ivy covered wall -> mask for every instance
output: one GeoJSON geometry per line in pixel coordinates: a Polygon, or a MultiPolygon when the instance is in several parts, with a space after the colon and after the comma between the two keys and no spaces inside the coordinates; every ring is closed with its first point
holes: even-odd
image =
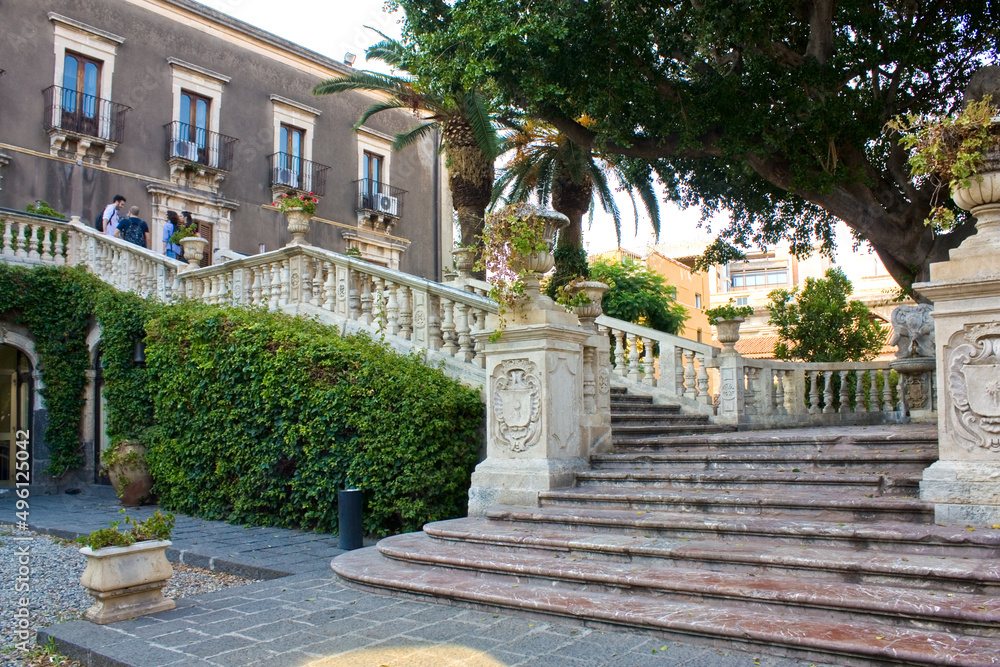
{"type": "Polygon", "coordinates": [[[483,407],[477,394],[414,358],[399,355],[365,336],[340,337],[335,329],[309,320],[260,310],[222,308],[187,302],[169,306],[119,292],[77,269],[25,269],[0,265],[0,312],[23,322],[37,337],[50,420],[46,435],[52,450],[52,474],[59,474],[81,464],[79,428],[88,359],[85,336],[89,321],[101,324],[108,435],[113,442],[132,438],[145,442],[160,504],[167,509],[203,517],[250,524],[284,526],[337,532],[337,490],[347,487],[364,490],[365,532],[374,535],[419,529],[424,522],[464,515],[470,475],[475,464],[483,407]],[[144,338],[146,366],[133,364],[134,345],[144,338]]]}

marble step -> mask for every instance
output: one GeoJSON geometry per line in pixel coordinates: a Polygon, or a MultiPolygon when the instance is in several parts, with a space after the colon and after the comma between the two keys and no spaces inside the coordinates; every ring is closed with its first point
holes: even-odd
{"type": "Polygon", "coordinates": [[[639,488],[578,487],[539,492],[539,506],[566,505],[585,508],[596,507],[699,513],[730,513],[745,516],[755,516],[817,518],[828,521],[933,521],[933,504],[913,499],[890,497],[868,498],[862,495],[791,493],[741,492],[727,493],[716,490],[678,490],[639,488]]]}
{"type": "Polygon", "coordinates": [[[635,420],[643,418],[654,418],[662,416],[668,416],[681,414],[679,406],[657,405],[644,405],[625,408],[618,408],[612,405],[611,415],[612,421],[621,420],[635,420]]]}
{"type": "Polygon", "coordinates": [[[469,570],[510,578],[511,583],[535,585],[562,586],[574,590],[620,589],[623,594],[673,601],[702,602],[709,606],[736,603],[749,609],[777,614],[807,615],[814,620],[884,623],[891,626],[909,627],[1000,638],[1000,600],[992,596],[963,593],[952,593],[887,586],[811,580],[803,577],[791,577],[769,572],[741,574],[688,569],[665,561],[658,564],[618,563],[530,548],[500,550],[488,545],[436,540],[424,533],[411,533],[382,539],[376,547],[385,558],[421,565],[469,570]]]}
{"type": "Polygon", "coordinates": [[[708,458],[701,452],[668,451],[662,449],[654,452],[634,452],[592,455],[591,460],[593,468],[604,470],[633,470],[637,467],[714,471],[757,470],[783,470],[789,472],[843,472],[875,473],[889,471],[904,471],[919,472],[938,459],[936,452],[889,452],[845,449],[823,452],[785,452],[734,450],[717,453],[708,458]]]}
{"type": "Polygon", "coordinates": [[[852,623],[802,618],[799,614],[778,615],[735,605],[709,605],[696,601],[680,601],[624,595],[619,592],[587,590],[567,590],[564,586],[514,585],[509,579],[450,568],[420,566],[384,558],[375,547],[347,552],[333,560],[332,567],[338,575],[359,584],[422,596],[440,597],[477,605],[517,609],[623,626],[782,647],[804,651],[809,655],[841,656],[859,665],[871,660],[908,664],[969,665],[996,665],[1000,649],[1000,641],[992,638],[961,635],[899,627],[878,623],[852,623]]]}
{"type": "MultiPolygon", "coordinates": [[[[659,442],[675,435],[689,435],[699,433],[724,433],[736,431],[736,427],[728,425],[714,424],[703,422],[660,425],[644,427],[613,426],[612,431],[612,439],[615,447],[652,442],[659,442]]],[[[698,420],[698,415],[687,415],[698,420]]]]}
{"type": "Polygon", "coordinates": [[[866,429],[860,428],[849,434],[831,434],[828,429],[804,428],[755,431],[743,431],[736,433],[721,435],[702,435],[676,436],[671,439],[671,445],[682,446],[690,450],[700,446],[715,446],[730,447],[735,446],[756,447],[777,446],[789,444],[796,445],[813,445],[826,447],[838,445],[864,447],[889,450],[931,448],[936,450],[938,441],[936,429],[930,428],[907,428],[894,431],[886,429],[868,434],[866,429]]]}
{"type": "Polygon", "coordinates": [[[562,556],[604,560],[648,566],[661,566],[665,563],[688,570],[734,573],[744,576],[766,573],[806,578],[817,581],[887,585],[929,590],[947,598],[948,591],[1000,596],[1000,562],[994,559],[861,550],[851,546],[803,546],[762,541],[755,536],[691,539],[568,530],[558,525],[525,526],[511,522],[470,517],[430,523],[423,528],[427,535],[438,540],[490,545],[500,550],[514,550],[526,547],[552,551],[562,556]]]}
{"type": "Polygon", "coordinates": [[[564,506],[530,508],[498,507],[486,511],[487,519],[509,523],[527,532],[554,528],[588,534],[635,535],[654,538],[727,540],[736,543],[763,542],[777,546],[787,546],[853,549],[859,552],[883,552],[948,557],[1000,559],[1000,531],[985,529],[967,530],[965,526],[941,526],[908,522],[838,522],[780,517],[743,516],[732,514],[701,514],[598,508],[576,508],[564,506]]]}
{"type": "Polygon", "coordinates": [[[906,495],[916,497],[921,476],[918,470],[909,475],[793,473],[789,471],[766,472],[748,471],[724,472],[683,472],[672,469],[638,468],[631,471],[601,470],[584,471],[577,474],[577,485],[583,487],[606,485],[610,487],[637,487],[675,489],[689,489],[760,490],[790,491],[809,490],[820,492],[838,491],[875,495],[906,495]]]}
{"type": "Polygon", "coordinates": [[[666,428],[676,425],[709,425],[708,416],[704,415],[682,414],[665,414],[656,416],[648,415],[630,416],[624,417],[612,415],[611,423],[613,434],[618,436],[649,435],[657,436],[666,428]]]}

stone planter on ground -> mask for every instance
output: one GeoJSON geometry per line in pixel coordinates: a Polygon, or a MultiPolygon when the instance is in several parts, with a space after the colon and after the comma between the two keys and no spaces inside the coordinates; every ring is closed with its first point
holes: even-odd
{"type": "Polygon", "coordinates": [[[122,442],[117,447],[114,462],[107,466],[109,477],[116,494],[124,506],[138,506],[148,503],[152,497],[153,480],[145,459],[146,448],[144,444],[133,442],[122,442]]]}
{"type": "Polygon", "coordinates": [[[179,242],[183,249],[185,259],[188,263],[187,270],[198,268],[201,261],[204,255],[205,250],[208,245],[208,240],[197,236],[182,238],[179,242]]]}
{"type": "Polygon", "coordinates": [[[84,618],[94,623],[106,624],[168,610],[175,608],[175,601],[162,596],[162,588],[173,574],[172,565],[166,560],[165,551],[173,543],[168,540],[139,542],[127,547],[107,547],[96,550],[86,547],[79,550],[87,559],[87,565],[80,582],[95,599],[95,604],[85,612],[84,618]]]}

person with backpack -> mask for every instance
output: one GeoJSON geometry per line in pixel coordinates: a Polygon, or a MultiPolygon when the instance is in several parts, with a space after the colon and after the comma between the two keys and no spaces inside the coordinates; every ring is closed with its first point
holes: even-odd
{"type": "Polygon", "coordinates": [[[148,223],[138,217],[139,209],[137,205],[130,208],[129,217],[122,220],[118,223],[118,228],[115,236],[129,242],[144,248],[149,248],[150,235],[148,223]]]}
{"type": "Polygon", "coordinates": [[[120,194],[114,196],[113,202],[106,207],[95,223],[95,228],[111,236],[116,236],[116,232],[121,218],[119,213],[126,203],[126,198],[120,194]]]}

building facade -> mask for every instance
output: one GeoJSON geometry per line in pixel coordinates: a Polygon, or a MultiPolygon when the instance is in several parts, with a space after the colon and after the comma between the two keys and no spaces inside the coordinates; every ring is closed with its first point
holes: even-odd
{"type": "Polygon", "coordinates": [[[205,262],[217,262],[234,253],[250,255],[284,246],[291,238],[283,217],[269,205],[283,192],[314,193],[319,202],[307,243],[338,252],[357,246],[366,260],[438,281],[451,262],[452,215],[444,166],[432,136],[396,154],[389,150],[393,135],[420,121],[409,111],[381,113],[356,132],[352,128],[362,112],[379,98],[362,92],[314,98],[310,91],[320,81],[349,73],[352,68],[189,0],[55,0],[42,4],[27,0],[4,3],[0,47],[0,205],[22,211],[27,204],[44,199],[57,210],[91,222],[118,193],[150,223],[153,249],[162,252],[162,230],[168,210],[191,212],[211,250],[205,262]]]}

